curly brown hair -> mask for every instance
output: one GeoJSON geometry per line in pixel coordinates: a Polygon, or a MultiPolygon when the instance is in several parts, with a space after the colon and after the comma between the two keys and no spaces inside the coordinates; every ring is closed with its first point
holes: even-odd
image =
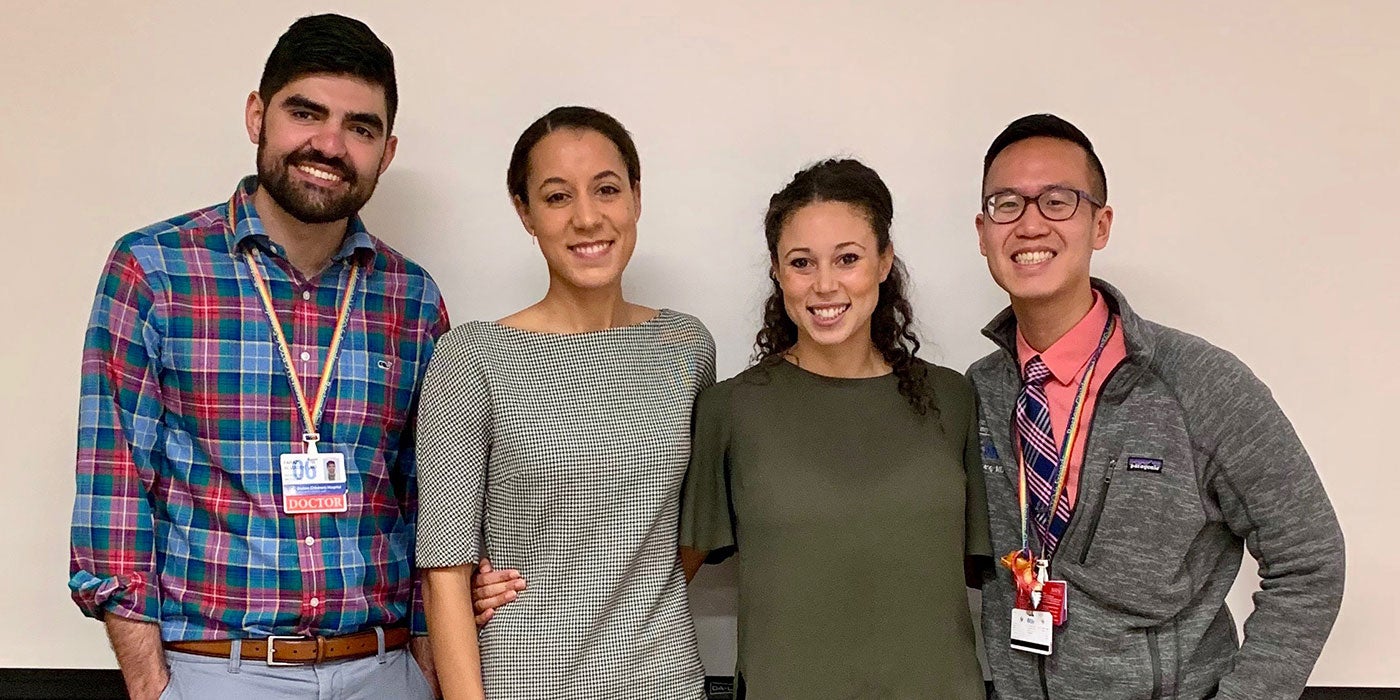
{"type": "MultiPolygon", "coordinates": [[[[776,261],[779,240],[783,227],[798,210],[813,203],[839,202],[851,205],[865,214],[875,235],[879,252],[884,254],[891,246],[890,230],[893,217],[892,197],[886,185],[874,170],[854,159],[827,159],[799,171],[788,185],[771,197],[764,224],[766,241],[771,260],[776,261]]],[[[936,409],[933,386],[929,380],[927,366],[915,357],[921,344],[915,332],[912,306],[906,294],[908,273],[902,261],[895,255],[889,275],[879,286],[879,297],[871,319],[871,341],[897,377],[899,392],[920,416],[936,409]]],[[[757,334],[753,357],[754,363],[767,364],[782,361],[782,355],[794,346],[798,338],[798,326],[787,314],[777,277],[770,272],[773,288],[764,305],[763,326],[757,334]]]]}

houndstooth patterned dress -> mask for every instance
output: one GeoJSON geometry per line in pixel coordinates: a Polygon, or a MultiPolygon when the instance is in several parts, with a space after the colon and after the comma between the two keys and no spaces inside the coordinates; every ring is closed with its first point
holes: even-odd
{"type": "Polygon", "coordinates": [[[692,316],[665,309],[639,325],[578,334],[533,333],[490,322],[470,322],[440,338],[422,388],[417,444],[420,498],[416,565],[427,568],[470,564],[488,555],[496,568],[518,568],[530,584],[518,599],[500,608],[479,637],[487,697],[517,700],[703,698],[703,674],[676,549],[679,494],[689,457],[691,408],[696,394],[714,380],[714,343],[707,329],[692,316]]]}

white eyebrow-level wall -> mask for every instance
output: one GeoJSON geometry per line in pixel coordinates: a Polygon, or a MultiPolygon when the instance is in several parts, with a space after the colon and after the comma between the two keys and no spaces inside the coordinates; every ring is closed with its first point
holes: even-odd
{"type": "MultiPolygon", "coordinates": [[[[1122,2],[654,2],[172,2],[5,2],[0,27],[0,227],[6,262],[0,275],[0,397],[0,555],[4,629],[0,631],[0,667],[113,667],[100,625],[81,618],[65,587],[81,343],[97,275],[114,239],[145,224],[225,199],[255,158],[242,123],[243,105],[277,36],[298,16],[331,9],[366,20],[397,54],[401,96],[398,155],[364,214],[372,231],[429,268],[443,288],[454,319],[495,318],[533,302],[544,290],[544,265],[510,209],[502,182],[510,148],[523,127],[553,106],[577,102],[607,110],[631,129],[642,153],[644,205],[639,244],[626,279],[634,301],[693,312],[718,340],[721,377],[745,367],[767,282],[760,224],[767,198],[801,166],[832,153],[858,156],[883,174],[896,197],[896,247],[912,270],[927,359],[961,369],[992,349],[978,329],[1006,303],[979,256],[973,229],[984,148],[1006,123],[1028,112],[1053,111],[1079,124],[1095,142],[1106,166],[1116,218],[1111,243],[1095,259],[1096,272],[1126,291],[1138,312],[1233,350],[1269,384],[1311,452],[1343,522],[1349,547],[1347,599],[1313,684],[1400,687],[1400,665],[1394,664],[1397,566],[1394,537],[1400,472],[1395,463],[1396,354],[1400,347],[1395,189],[1400,186],[1400,40],[1400,3],[1364,1],[1122,2]]],[[[711,674],[732,671],[732,573],[703,572],[694,597],[711,674]]],[[[1246,587],[1231,600],[1241,617],[1250,610],[1246,587]]],[[[841,573],[842,552],[831,552],[833,577],[841,573]]]]}

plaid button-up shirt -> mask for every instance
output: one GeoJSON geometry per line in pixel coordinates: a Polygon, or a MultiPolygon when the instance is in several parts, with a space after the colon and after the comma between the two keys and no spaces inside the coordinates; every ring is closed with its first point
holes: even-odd
{"type": "Polygon", "coordinates": [[[449,326],[440,291],[427,272],[370,235],[356,216],[329,268],[312,280],[295,270],[264,232],[251,198],[257,178],[243,180],[233,198],[237,228],[229,230],[229,203],[213,206],[146,227],[119,240],[105,266],[87,331],[83,356],[70,588],[85,615],[110,614],[160,623],[164,641],[297,634],[337,635],[410,620],[416,632],[425,632],[416,578],[411,571],[416,510],[413,422],[417,390],[435,341],[449,326]],[[306,394],[314,397],[352,264],[363,265],[320,425],[320,451],[345,453],[350,505],[345,513],[285,515],[281,505],[280,455],[301,450],[302,422],[265,312],[242,252],[252,249],[268,285],[306,394]]]}

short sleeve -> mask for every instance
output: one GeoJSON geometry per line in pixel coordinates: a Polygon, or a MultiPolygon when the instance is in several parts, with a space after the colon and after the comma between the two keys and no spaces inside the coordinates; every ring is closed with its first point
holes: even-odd
{"type": "Polygon", "coordinates": [[[697,388],[702,392],[715,384],[716,374],[716,354],[715,345],[712,337],[706,329],[697,350],[696,373],[697,388]]]}
{"type": "Polygon", "coordinates": [[[418,515],[416,561],[418,568],[435,568],[474,564],[481,558],[486,479],[491,451],[491,401],[486,364],[468,325],[449,333],[439,341],[426,372],[420,397],[417,431],[418,515]]]}
{"type": "Polygon", "coordinates": [[[679,544],[709,554],[711,563],[724,559],[735,551],[734,522],[728,480],[728,442],[729,436],[728,385],[720,383],[700,393],[693,413],[692,452],[682,494],[679,544]]]}
{"type": "Polygon", "coordinates": [[[965,555],[969,557],[976,556],[991,557],[993,553],[990,540],[988,508],[985,479],[982,467],[978,411],[974,392],[969,390],[963,464],[966,476],[965,497],[965,555]]]}

